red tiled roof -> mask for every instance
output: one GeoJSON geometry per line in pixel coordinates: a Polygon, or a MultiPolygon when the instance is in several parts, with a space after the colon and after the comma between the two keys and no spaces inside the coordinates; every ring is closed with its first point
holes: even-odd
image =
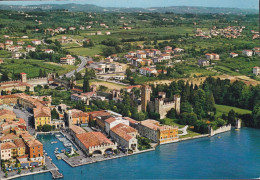
{"type": "Polygon", "coordinates": [[[29,147],[42,146],[42,143],[39,141],[35,139],[31,140],[27,142],[26,142],[28,146],[29,147]]]}
{"type": "Polygon", "coordinates": [[[111,117],[105,120],[105,122],[107,122],[109,124],[115,121],[116,119],[113,117],[111,117]]]}
{"type": "Polygon", "coordinates": [[[7,143],[2,143],[1,146],[1,150],[7,149],[11,149],[16,148],[16,145],[14,143],[10,142],[5,142],[7,143]]]}
{"type": "Polygon", "coordinates": [[[78,126],[74,125],[73,124],[70,128],[75,134],[79,134],[86,133],[86,131],[82,128],[78,126]]]}
{"type": "Polygon", "coordinates": [[[105,135],[100,132],[86,132],[88,133],[78,134],[76,136],[83,145],[88,149],[89,149],[89,147],[97,146],[107,144],[113,144],[105,135]]]}
{"type": "Polygon", "coordinates": [[[133,128],[124,124],[121,123],[117,125],[112,128],[111,129],[112,133],[113,132],[127,141],[128,141],[133,138],[130,134],[129,136],[129,133],[132,133],[137,131],[133,128]]]}
{"type": "Polygon", "coordinates": [[[25,145],[24,141],[20,138],[19,139],[15,139],[14,142],[14,144],[18,147],[25,147],[25,145]]]}

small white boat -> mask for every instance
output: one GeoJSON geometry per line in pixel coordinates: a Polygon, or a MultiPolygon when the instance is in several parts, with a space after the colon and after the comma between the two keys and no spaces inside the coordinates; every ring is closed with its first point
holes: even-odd
{"type": "Polygon", "coordinates": [[[53,144],[57,143],[57,141],[53,141],[53,142],[50,143],[53,144]]]}

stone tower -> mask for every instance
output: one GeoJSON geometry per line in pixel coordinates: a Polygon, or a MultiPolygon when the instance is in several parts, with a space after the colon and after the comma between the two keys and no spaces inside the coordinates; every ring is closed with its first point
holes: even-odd
{"type": "Polygon", "coordinates": [[[26,83],[27,81],[27,74],[23,72],[21,73],[20,74],[21,82],[26,83]]]}
{"type": "Polygon", "coordinates": [[[72,124],[73,126],[72,121],[72,111],[70,110],[69,109],[67,118],[68,122],[68,127],[71,128],[72,124]]]}
{"type": "Polygon", "coordinates": [[[150,102],[151,88],[149,85],[142,85],[141,92],[141,107],[142,111],[146,112],[148,103],[150,102]]]}
{"type": "Polygon", "coordinates": [[[181,99],[180,95],[174,95],[175,109],[177,114],[179,115],[180,113],[180,107],[181,99]]]}

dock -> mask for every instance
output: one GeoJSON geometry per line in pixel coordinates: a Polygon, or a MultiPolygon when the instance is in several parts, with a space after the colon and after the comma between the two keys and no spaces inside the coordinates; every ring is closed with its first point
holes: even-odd
{"type": "Polygon", "coordinates": [[[57,170],[52,170],[50,171],[52,175],[52,176],[54,179],[58,179],[63,178],[63,174],[62,174],[57,170]]]}

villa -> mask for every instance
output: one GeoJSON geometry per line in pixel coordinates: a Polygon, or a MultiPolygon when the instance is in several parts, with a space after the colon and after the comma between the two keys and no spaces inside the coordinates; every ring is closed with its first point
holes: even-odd
{"type": "Polygon", "coordinates": [[[166,125],[161,125],[159,121],[154,120],[150,119],[146,119],[148,120],[141,121],[138,125],[138,131],[141,135],[150,139],[154,142],[156,142],[162,144],[178,141],[178,127],[166,125]]]}

